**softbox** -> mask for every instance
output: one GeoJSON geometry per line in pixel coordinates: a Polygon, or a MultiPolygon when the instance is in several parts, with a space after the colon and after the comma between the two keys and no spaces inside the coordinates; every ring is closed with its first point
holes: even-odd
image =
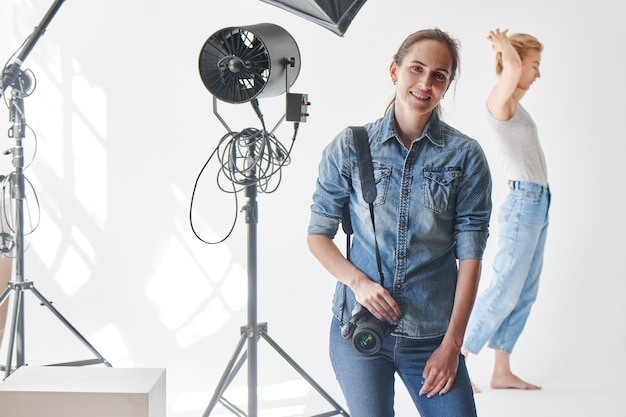
{"type": "Polygon", "coordinates": [[[365,2],[367,0],[268,0],[260,0],[281,8],[322,26],[330,30],[339,36],[343,36],[350,24],[365,2]]]}

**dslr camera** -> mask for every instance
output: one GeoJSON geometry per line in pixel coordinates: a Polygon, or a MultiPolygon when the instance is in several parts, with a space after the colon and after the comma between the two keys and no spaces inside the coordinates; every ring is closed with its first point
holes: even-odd
{"type": "Polygon", "coordinates": [[[370,355],[379,351],[383,338],[392,332],[398,325],[383,322],[374,317],[371,312],[360,304],[356,303],[352,313],[352,318],[341,327],[341,333],[344,339],[350,340],[354,349],[358,352],[365,355],[370,355]]]}

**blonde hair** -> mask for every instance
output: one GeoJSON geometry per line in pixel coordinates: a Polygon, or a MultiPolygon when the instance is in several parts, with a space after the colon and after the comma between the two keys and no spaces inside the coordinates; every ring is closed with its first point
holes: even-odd
{"type": "MultiPolygon", "coordinates": [[[[511,44],[523,61],[524,58],[529,52],[534,51],[543,52],[543,45],[534,36],[523,33],[517,33],[509,36],[511,44]]],[[[496,74],[501,75],[503,68],[502,57],[502,53],[498,52],[496,55],[496,74]]]]}

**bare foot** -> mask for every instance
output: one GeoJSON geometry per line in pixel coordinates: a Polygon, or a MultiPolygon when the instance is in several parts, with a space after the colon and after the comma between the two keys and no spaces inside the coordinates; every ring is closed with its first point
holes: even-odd
{"type": "MultiPolygon", "coordinates": [[[[482,392],[480,388],[476,385],[475,385],[473,381],[469,381],[471,382],[472,389],[474,393],[480,393],[482,392]]],[[[467,359],[469,355],[469,353],[467,350],[463,349],[462,348],[461,354],[467,359]]]]}
{"type": "Polygon", "coordinates": [[[490,387],[494,389],[510,389],[533,390],[540,390],[541,387],[527,382],[521,379],[517,376],[511,373],[511,374],[500,375],[496,375],[492,376],[490,387]]]}
{"type": "Polygon", "coordinates": [[[480,393],[482,392],[480,388],[471,381],[471,383],[472,389],[474,393],[480,393]]]}

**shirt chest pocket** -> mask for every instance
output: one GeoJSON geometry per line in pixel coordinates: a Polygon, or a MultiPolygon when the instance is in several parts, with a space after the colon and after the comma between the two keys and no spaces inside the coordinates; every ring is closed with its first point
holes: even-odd
{"type": "Polygon", "coordinates": [[[434,211],[440,213],[448,209],[455,198],[457,188],[459,184],[462,173],[461,167],[445,167],[441,168],[428,168],[423,171],[424,181],[424,202],[425,206],[434,211]]]}
{"type": "MultiPolygon", "coordinates": [[[[374,206],[378,206],[384,204],[388,192],[392,168],[376,161],[373,161],[373,168],[374,180],[376,188],[376,198],[374,202],[374,206]]],[[[364,208],[369,206],[363,197],[361,179],[359,173],[358,166],[356,163],[353,167],[353,186],[359,196],[360,203],[364,208]]]]}

